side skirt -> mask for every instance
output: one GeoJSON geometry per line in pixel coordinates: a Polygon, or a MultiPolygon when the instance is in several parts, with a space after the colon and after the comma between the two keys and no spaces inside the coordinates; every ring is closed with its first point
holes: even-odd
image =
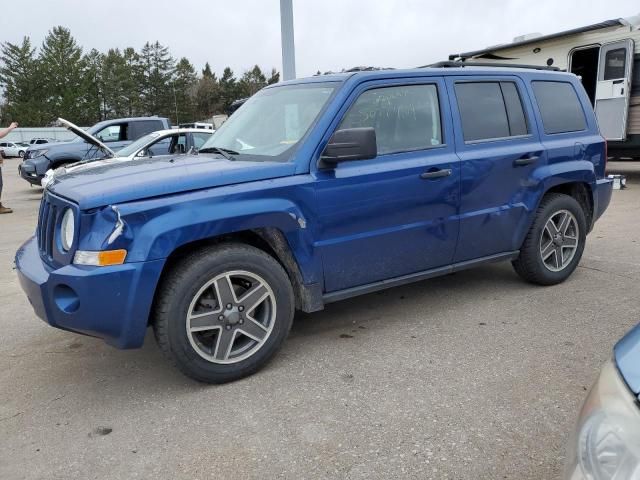
{"type": "Polygon", "coordinates": [[[330,303],[353,297],[419,281],[452,273],[485,264],[511,260],[517,258],[519,254],[519,250],[483,257],[478,259],[461,262],[446,266],[379,281],[364,285],[328,293],[324,294],[322,298],[325,303],[330,303]]]}

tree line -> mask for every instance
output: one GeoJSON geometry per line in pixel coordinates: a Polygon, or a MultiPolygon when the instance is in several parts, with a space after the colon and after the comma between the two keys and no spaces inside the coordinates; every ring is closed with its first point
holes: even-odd
{"type": "Polygon", "coordinates": [[[168,47],[156,42],[148,42],[138,51],[131,47],[123,49],[113,48],[104,53],[93,49],[85,54],[67,28],[58,25],[49,32],[39,50],[33,46],[29,37],[24,37],[21,43],[4,42],[0,46],[0,85],[3,89],[3,98],[0,107],[0,122],[19,121],[21,126],[47,126],[59,116],[80,125],[91,125],[101,120],[120,117],[156,115],[168,117],[176,124],[207,119],[215,114],[224,113],[234,100],[252,95],[265,86],[279,81],[281,75],[274,68],[267,76],[257,64],[238,78],[228,66],[219,78],[207,63],[199,73],[187,58],[173,59],[168,47]]]}

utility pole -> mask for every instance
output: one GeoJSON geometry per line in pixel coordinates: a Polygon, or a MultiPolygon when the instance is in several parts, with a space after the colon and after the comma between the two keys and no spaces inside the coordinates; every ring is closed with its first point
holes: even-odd
{"type": "Polygon", "coordinates": [[[295,47],[294,36],[293,17],[292,0],[280,0],[281,28],[282,58],[283,80],[290,80],[296,78],[295,63],[295,47]]]}
{"type": "Polygon", "coordinates": [[[174,100],[176,119],[176,125],[179,125],[178,109],[176,92],[175,87],[175,83],[172,83],[173,92],[174,96],[174,100]]]}

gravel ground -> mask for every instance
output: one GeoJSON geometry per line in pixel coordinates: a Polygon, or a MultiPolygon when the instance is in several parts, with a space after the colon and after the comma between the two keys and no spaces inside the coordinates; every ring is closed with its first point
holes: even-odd
{"type": "Polygon", "coordinates": [[[35,229],[40,192],[16,176],[17,160],[7,160],[4,167],[5,193],[2,201],[16,210],[0,220],[0,479],[107,479],[308,478],[384,479],[395,478],[474,479],[552,479],[561,475],[566,441],[581,402],[616,340],[639,320],[640,242],[640,164],[610,164],[611,170],[627,172],[629,189],[614,192],[612,204],[591,235],[580,267],[565,284],[547,289],[522,283],[508,264],[488,266],[330,305],[321,313],[297,316],[290,338],[274,361],[256,376],[223,386],[203,386],[184,377],[166,363],[150,335],[140,351],[116,351],[98,340],[53,329],[35,317],[12,272],[14,251],[35,229]]]}

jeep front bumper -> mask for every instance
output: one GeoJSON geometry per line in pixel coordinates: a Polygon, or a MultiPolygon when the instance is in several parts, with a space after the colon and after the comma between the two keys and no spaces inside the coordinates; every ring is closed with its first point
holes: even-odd
{"type": "Polygon", "coordinates": [[[117,348],[139,348],[143,343],[156,286],[165,260],[130,263],[108,267],[99,267],[67,265],[55,270],[43,262],[39,253],[36,240],[33,236],[17,251],[15,261],[20,283],[37,316],[53,327],[101,338],[117,348]]]}

